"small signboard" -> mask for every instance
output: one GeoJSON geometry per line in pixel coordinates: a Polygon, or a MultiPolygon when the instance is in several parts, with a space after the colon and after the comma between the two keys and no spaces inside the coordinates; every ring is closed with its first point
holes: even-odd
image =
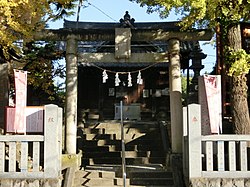
{"type": "Polygon", "coordinates": [[[16,108],[12,107],[6,107],[5,114],[5,121],[6,133],[43,133],[44,115],[44,107],[40,106],[26,106],[25,109],[26,125],[21,128],[20,127],[16,122],[15,117],[16,117],[15,112],[16,114],[16,108]]]}
{"type": "Polygon", "coordinates": [[[26,131],[29,133],[41,133],[43,132],[44,116],[44,107],[26,107],[26,131]]]}

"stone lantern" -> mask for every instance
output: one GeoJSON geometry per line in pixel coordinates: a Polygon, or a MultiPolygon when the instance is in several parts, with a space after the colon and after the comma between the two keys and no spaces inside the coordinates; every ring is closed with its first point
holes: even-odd
{"type": "Polygon", "coordinates": [[[188,68],[192,70],[193,70],[194,74],[193,79],[192,77],[191,83],[189,89],[189,99],[188,103],[198,103],[198,77],[200,76],[200,72],[204,67],[204,65],[202,65],[202,60],[206,58],[207,56],[208,55],[204,54],[200,48],[198,41],[197,43],[195,43],[193,51],[190,54],[190,58],[192,61],[192,65],[188,68]]]}

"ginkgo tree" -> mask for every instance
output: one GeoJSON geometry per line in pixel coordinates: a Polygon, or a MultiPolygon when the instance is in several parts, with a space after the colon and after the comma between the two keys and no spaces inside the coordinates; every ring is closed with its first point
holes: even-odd
{"type": "MultiPolygon", "coordinates": [[[[74,15],[74,9],[78,4],[83,3],[83,0],[0,0],[0,65],[7,62],[9,65],[9,77],[12,77],[13,71],[11,71],[13,66],[13,56],[15,61],[18,57],[18,63],[23,65],[17,67],[16,61],[15,62],[15,67],[20,69],[21,67],[30,72],[28,78],[28,85],[35,89],[37,93],[43,92],[50,100],[55,99],[55,94],[59,93],[53,88],[58,88],[53,83],[54,76],[63,76],[65,69],[59,68],[56,64],[63,56],[60,51],[56,51],[55,46],[50,43],[45,44],[41,46],[37,45],[33,41],[33,37],[39,32],[46,28],[49,21],[55,21],[64,17],[74,15]]],[[[14,88],[12,78],[10,78],[10,88],[14,88]]],[[[42,97],[42,94],[38,95],[42,97]]]]}
{"type": "Polygon", "coordinates": [[[138,3],[142,6],[147,6],[147,12],[158,12],[161,18],[166,18],[173,10],[179,16],[181,21],[180,25],[185,29],[193,27],[198,28],[211,28],[215,30],[219,23],[223,29],[223,34],[224,44],[223,46],[229,69],[228,76],[231,76],[232,81],[231,96],[231,105],[234,128],[236,134],[250,134],[250,127],[249,112],[247,98],[247,92],[248,92],[246,75],[249,71],[250,65],[249,66],[250,57],[242,47],[242,43],[240,22],[249,21],[250,0],[153,0],[129,0],[138,3]]]}
{"type": "Polygon", "coordinates": [[[3,54],[7,55],[9,54],[5,52],[10,49],[14,49],[18,51],[18,49],[15,44],[16,41],[21,40],[25,40],[27,41],[32,40],[34,33],[41,30],[45,28],[48,21],[56,20],[68,15],[72,15],[73,13],[71,10],[77,5],[73,4],[78,0],[0,0],[0,44],[1,48],[5,53],[3,54]]]}

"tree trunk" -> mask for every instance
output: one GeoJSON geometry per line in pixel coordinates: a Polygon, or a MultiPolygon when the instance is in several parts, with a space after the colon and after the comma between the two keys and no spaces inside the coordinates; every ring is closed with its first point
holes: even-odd
{"type": "MultiPolygon", "coordinates": [[[[233,75],[232,80],[231,104],[232,114],[234,126],[234,130],[236,134],[250,134],[250,125],[249,114],[247,96],[247,79],[245,74],[243,74],[239,76],[233,75]]],[[[228,39],[229,47],[236,51],[242,48],[241,35],[240,25],[238,23],[237,25],[233,25],[229,27],[228,32],[228,39]]]]}
{"type": "Polygon", "coordinates": [[[4,120],[4,113],[5,106],[8,106],[9,102],[9,96],[8,98],[9,92],[9,87],[8,70],[8,65],[7,63],[1,64],[0,62],[0,135],[3,134],[5,125],[4,120]]]}

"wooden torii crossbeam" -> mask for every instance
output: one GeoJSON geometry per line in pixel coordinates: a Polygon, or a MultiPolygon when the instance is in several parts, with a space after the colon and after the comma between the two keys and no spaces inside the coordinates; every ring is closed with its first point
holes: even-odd
{"type": "MultiPolygon", "coordinates": [[[[166,31],[162,29],[153,29],[135,30],[131,29],[132,38],[130,39],[133,41],[167,41],[174,38],[183,41],[210,41],[214,33],[210,30],[202,29],[186,31],[166,31]]],[[[35,40],[39,40],[62,41],[66,41],[69,35],[74,35],[75,39],[79,41],[115,41],[115,34],[114,30],[108,29],[72,29],[64,28],[56,30],[50,29],[39,32],[35,35],[35,40]]]]}

